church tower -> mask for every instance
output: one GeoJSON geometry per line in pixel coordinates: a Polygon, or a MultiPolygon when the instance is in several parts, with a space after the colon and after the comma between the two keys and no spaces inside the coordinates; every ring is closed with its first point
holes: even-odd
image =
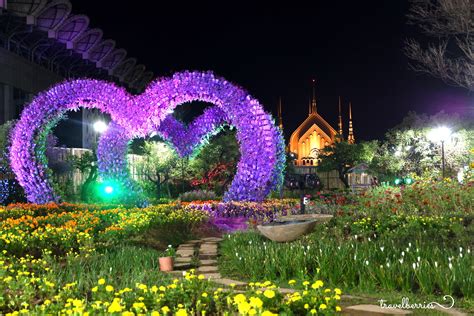
{"type": "Polygon", "coordinates": [[[339,130],[338,131],[339,137],[341,141],[344,140],[343,131],[342,117],[341,108],[341,98],[339,95],[339,118],[338,116],[339,120],[338,125],[339,130]]]}
{"type": "Polygon", "coordinates": [[[278,110],[277,109],[278,114],[279,126],[282,131],[283,131],[283,127],[282,112],[282,102],[281,97],[279,97],[278,110]]]}
{"type": "Polygon", "coordinates": [[[347,139],[348,143],[353,144],[355,143],[355,139],[353,130],[352,119],[352,109],[351,102],[349,102],[349,132],[348,137],[347,139]]]}
{"type": "Polygon", "coordinates": [[[308,108],[309,112],[308,116],[292,134],[289,143],[289,151],[294,154],[296,158],[294,162],[296,166],[317,166],[319,159],[318,157],[323,149],[333,144],[336,138],[337,132],[317,111],[317,104],[315,86],[316,80],[312,79],[312,94],[309,100],[308,108]]]}

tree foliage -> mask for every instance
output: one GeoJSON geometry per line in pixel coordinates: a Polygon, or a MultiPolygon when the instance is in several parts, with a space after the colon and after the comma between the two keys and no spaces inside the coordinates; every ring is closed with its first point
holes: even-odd
{"type": "Polygon", "coordinates": [[[441,149],[439,143],[435,143],[428,139],[427,135],[430,130],[439,126],[449,126],[453,132],[452,137],[444,144],[447,175],[453,176],[464,166],[469,165],[470,155],[470,149],[474,147],[474,126],[472,120],[462,119],[457,115],[450,115],[442,112],[433,116],[421,115],[411,112],[402,123],[386,133],[385,140],[377,149],[374,158],[371,163],[371,169],[383,177],[390,178],[409,175],[428,178],[439,177],[441,168],[441,149]]]}
{"type": "Polygon", "coordinates": [[[407,16],[409,24],[416,25],[431,42],[425,48],[419,41],[412,39],[406,40],[405,53],[413,62],[410,67],[416,71],[427,73],[441,79],[447,83],[465,88],[474,91],[474,1],[470,0],[412,0],[410,10],[407,16]]]}

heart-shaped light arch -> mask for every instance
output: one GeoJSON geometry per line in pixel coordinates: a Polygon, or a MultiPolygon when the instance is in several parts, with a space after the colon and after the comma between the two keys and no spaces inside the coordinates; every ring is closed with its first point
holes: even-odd
{"type": "Polygon", "coordinates": [[[240,143],[241,157],[237,167],[237,172],[229,190],[225,195],[225,200],[240,200],[261,201],[267,196],[271,189],[281,185],[281,175],[284,164],[284,145],[282,135],[269,114],[265,113],[262,106],[244,90],[208,72],[181,72],[170,78],[161,79],[152,83],[142,95],[131,96],[124,90],[106,82],[91,80],[78,80],[62,83],[35,98],[23,112],[19,121],[13,130],[10,155],[11,165],[30,202],[41,203],[59,200],[59,196],[53,191],[42,148],[34,147],[47,135],[52,123],[67,110],[76,110],[80,107],[97,108],[103,112],[110,114],[113,122],[109,131],[102,136],[98,150],[99,169],[103,177],[120,177],[127,185],[131,185],[126,169],[125,156],[128,141],[136,137],[144,137],[158,130],[163,119],[172,112],[177,105],[193,101],[205,101],[213,104],[224,112],[226,121],[237,129],[237,139],[240,143]]]}

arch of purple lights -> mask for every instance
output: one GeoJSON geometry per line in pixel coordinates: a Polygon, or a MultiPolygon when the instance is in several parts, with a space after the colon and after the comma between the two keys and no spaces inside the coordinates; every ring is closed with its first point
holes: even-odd
{"type": "Polygon", "coordinates": [[[126,165],[126,149],[130,140],[139,137],[145,137],[157,132],[173,144],[181,156],[189,155],[197,149],[199,145],[224,124],[235,126],[237,133],[236,137],[240,145],[241,158],[237,166],[237,172],[228,190],[225,194],[224,200],[247,201],[261,201],[274,189],[281,185],[284,162],[284,144],[282,134],[269,114],[265,112],[260,104],[244,90],[209,72],[183,72],[152,82],[142,95],[132,96],[123,89],[107,82],[87,79],[64,82],[37,96],[24,110],[12,133],[12,143],[10,151],[10,164],[20,184],[25,190],[28,201],[36,203],[43,203],[60,200],[59,196],[54,192],[42,146],[37,146],[43,141],[51,127],[51,122],[55,122],[64,112],[83,108],[95,108],[110,115],[112,122],[107,132],[103,134],[100,140],[97,154],[101,178],[117,180],[130,189],[123,192],[132,192],[136,189],[129,177],[126,165]],[[215,105],[186,128],[169,114],[180,104],[193,101],[202,101],[215,105]]]}

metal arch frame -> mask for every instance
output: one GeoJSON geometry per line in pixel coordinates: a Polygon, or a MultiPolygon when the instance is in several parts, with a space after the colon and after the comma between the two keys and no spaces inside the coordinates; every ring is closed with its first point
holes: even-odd
{"type": "Polygon", "coordinates": [[[58,25],[54,30],[56,33],[56,38],[58,41],[67,45],[68,42],[73,42],[75,38],[76,38],[82,35],[88,28],[90,23],[90,19],[85,15],[71,15],[65,19],[62,24],[58,25]],[[68,39],[69,40],[64,41],[58,37],[60,32],[68,32],[73,33],[73,31],[66,31],[60,30],[65,27],[66,27],[71,23],[76,23],[78,19],[82,19],[85,21],[83,25],[81,30],[75,32],[75,35],[68,39]]]}
{"type": "MultiPolygon", "coordinates": [[[[7,6],[9,11],[12,12],[16,13],[17,16],[27,17],[28,16],[33,16],[43,9],[47,4],[47,0],[38,0],[38,4],[39,3],[37,7],[33,9],[32,7],[28,10],[27,14],[26,12],[15,11],[15,9],[11,9],[11,5],[15,6],[15,0],[7,0],[7,6]]],[[[23,0],[22,3],[24,5],[26,4],[26,0],[23,0]]],[[[32,0],[31,2],[33,6],[33,3],[36,1],[32,0]]]]}
{"type": "Polygon", "coordinates": [[[46,4],[46,6],[36,15],[35,16],[35,24],[40,30],[47,31],[53,30],[64,22],[70,15],[72,10],[72,6],[70,2],[67,0],[54,0],[46,4]],[[41,17],[41,15],[45,13],[47,10],[52,9],[59,6],[60,5],[65,5],[66,7],[66,12],[62,17],[58,19],[57,16],[58,12],[56,8],[54,21],[55,23],[49,27],[43,27],[38,25],[38,21],[41,17]]]}
{"type": "Polygon", "coordinates": [[[82,54],[86,52],[92,48],[95,45],[102,40],[103,35],[103,31],[101,29],[97,28],[92,28],[94,29],[89,29],[85,31],[82,35],[76,38],[73,42],[73,50],[80,54],[82,54]],[[91,44],[89,40],[87,45],[89,45],[90,43],[90,47],[83,51],[79,51],[77,48],[78,43],[86,37],[91,35],[91,34],[96,32],[99,34],[98,38],[91,44]]]}
{"type": "Polygon", "coordinates": [[[127,84],[132,84],[145,72],[146,68],[143,64],[137,64],[139,65],[135,65],[133,68],[127,75],[124,79],[124,82],[129,83],[127,84]]]}
{"type": "Polygon", "coordinates": [[[114,69],[113,76],[117,77],[120,81],[121,82],[125,81],[123,79],[134,67],[137,63],[137,59],[132,57],[131,57],[124,60],[114,69]],[[120,73],[117,73],[118,69],[119,71],[121,67],[125,67],[124,65],[128,64],[128,63],[132,62],[132,64],[125,69],[120,73]]]}
{"type": "Polygon", "coordinates": [[[114,50],[116,43],[115,41],[111,39],[107,39],[102,41],[98,43],[87,52],[87,59],[95,63],[99,62],[101,60],[106,57],[114,50]],[[104,47],[109,44],[110,42],[111,44],[110,48],[106,51],[104,51],[104,47]],[[97,57],[97,59],[93,58],[92,54],[102,54],[97,57]]]}
{"type": "Polygon", "coordinates": [[[118,49],[116,48],[105,57],[97,63],[97,66],[101,68],[105,69],[110,73],[116,67],[125,59],[127,55],[127,51],[122,48],[118,49]],[[123,55],[119,57],[115,57],[120,54],[123,55]],[[110,63],[110,66],[106,66],[107,63],[110,63]],[[111,60],[109,62],[109,59],[113,59],[111,60]]]}

